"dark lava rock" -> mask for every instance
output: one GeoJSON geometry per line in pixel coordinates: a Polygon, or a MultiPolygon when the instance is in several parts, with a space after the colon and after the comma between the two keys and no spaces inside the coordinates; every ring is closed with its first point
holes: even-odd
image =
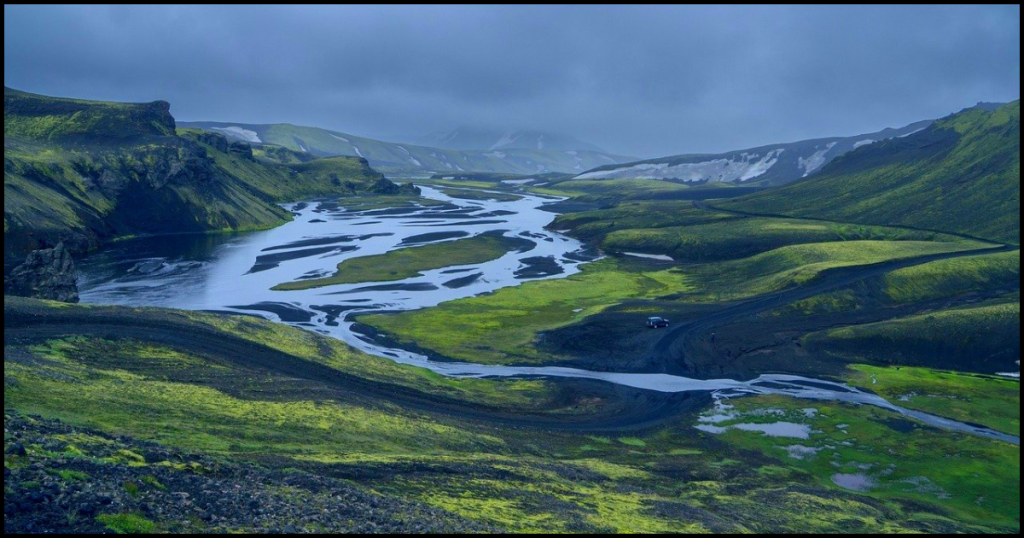
{"type": "Polygon", "coordinates": [[[5,295],[13,295],[31,297],[74,303],[79,301],[77,282],[78,275],[69,252],[61,241],[55,248],[36,250],[28,254],[24,263],[16,267],[5,280],[5,295]]]}
{"type": "MultiPolygon", "coordinates": [[[[19,443],[16,443],[9,446],[5,452],[8,455],[23,457],[27,456],[27,452],[23,445],[19,443]]],[[[8,471],[5,467],[5,476],[7,476],[7,471],[8,471]]]]}
{"type": "Polygon", "coordinates": [[[430,506],[373,491],[373,481],[335,478],[318,466],[298,469],[294,461],[282,459],[279,463],[288,466],[286,471],[269,462],[267,467],[191,453],[145,441],[73,427],[39,417],[23,417],[13,410],[5,410],[5,436],[27,446],[44,446],[58,436],[78,435],[91,440],[75,444],[84,454],[76,457],[56,452],[35,452],[32,466],[5,468],[5,534],[32,533],[77,535],[111,532],[98,517],[130,513],[151,521],[159,532],[184,533],[225,533],[229,530],[247,533],[265,533],[280,528],[290,535],[312,529],[325,533],[453,534],[495,532],[500,530],[430,506]],[[130,463],[117,463],[116,458],[126,450],[144,456],[148,461],[168,464],[140,466],[130,463]],[[60,477],[65,470],[77,478],[72,481],[60,477]]]}
{"type": "Polygon", "coordinates": [[[255,161],[255,158],[253,154],[251,145],[243,142],[237,142],[231,141],[228,146],[228,152],[239,156],[248,160],[255,161]]]}
{"type": "Polygon", "coordinates": [[[381,177],[370,187],[370,191],[375,194],[386,195],[418,195],[422,192],[419,188],[410,183],[399,185],[394,183],[386,178],[381,177]]]}
{"type": "Polygon", "coordinates": [[[229,143],[226,137],[221,134],[204,131],[196,136],[196,139],[200,142],[208,145],[221,152],[228,152],[229,143]]]}

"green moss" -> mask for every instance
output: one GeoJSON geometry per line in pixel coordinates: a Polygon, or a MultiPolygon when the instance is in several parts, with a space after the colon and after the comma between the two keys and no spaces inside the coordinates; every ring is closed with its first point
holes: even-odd
{"type": "Polygon", "coordinates": [[[646,447],[646,442],[641,439],[633,438],[619,438],[617,442],[630,446],[635,447],[642,448],[646,447]]]}
{"type": "Polygon", "coordinates": [[[140,487],[138,483],[132,482],[125,482],[123,486],[125,491],[129,496],[133,497],[137,497],[140,492],[140,487]]]}
{"type": "Polygon", "coordinates": [[[109,458],[112,463],[124,463],[133,466],[144,466],[146,462],[145,458],[141,455],[126,449],[116,451],[116,453],[109,458]]]}
{"type": "Polygon", "coordinates": [[[107,529],[117,534],[153,534],[157,529],[156,524],[137,513],[126,513],[124,514],[104,514],[97,517],[96,520],[105,525],[107,529]]]}
{"type": "Polygon", "coordinates": [[[625,271],[617,260],[606,260],[584,266],[581,273],[559,280],[528,282],[514,288],[506,288],[489,295],[446,303],[431,309],[388,316],[364,316],[359,320],[406,341],[411,341],[452,358],[487,363],[510,363],[549,360],[532,346],[538,332],[568,325],[630,298],[651,298],[691,290],[689,276],[674,270],[639,272],[625,271]]]}
{"type": "Polygon", "coordinates": [[[694,278],[699,284],[695,299],[718,301],[739,298],[776,291],[807,283],[826,270],[859,265],[863,265],[949,252],[960,252],[980,248],[983,244],[967,242],[876,241],[850,241],[846,242],[816,243],[783,247],[745,259],[698,266],[690,271],[694,278]]]}
{"type": "Polygon", "coordinates": [[[162,484],[157,478],[151,475],[141,477],[140,479],[142,483],[147,485],[160,491],[167,491],[167,487],[162,484]]]}
{"type": "Polygon", "coordinates": [[[937,261],[898,270],[887,274],[884,279],[885,294],[894,302],[905,303],[946,297],[951,295],[1000,287],[1009,287],[1020,282],[1020,252],[1018,251],[937,261]]]}
{"type": "MultiPolygon", "coordinates": [[[[209,388],[178,383],[168,383],[118,371],[92,370],[87,386],[52,379],[52,374],[81,375],[73,362],[65,362],[59,367],[51,367],[50,374],[40,376],[23,367],[5,364],[5,371],[18,374],[19,387],[5,391],[5,406],[60,419],[73,424],[85,425],[217,454],[272,454],[280,456],[323,456],[343,452],[442,451],[453,447],[474,445],[480,447],[500,445],[501,440],[420,419],[351,405],[312,401],[283,402],[242,400],[209,388]]],[[[110,460],[137,466],[146,465],[143,456],[122,449],[110,460]]],[[[53,362],[60,360],[52,355],[47,358],[53,362]]]]}
{"type": "Polygon", "coordinates": [[[1019,474],[1019,446],[1008,443],[918,426],[895,413],[871,406],[854,406],[837,403],[800,401],[780,396],[760,396],[733,400],[735,417],[717,424],[723,426],[738,423],[788,421],[807,425],[810,432],[809,438],[773,437],[757,432],[730,429],[716,437],[734,446],[758,450],[776,457],[787,465],[811,473],[822,485],[832,485],[835,474],[862,474],[868,479],[869,489],[861,494],[887,500],[906,499],[924,503],[940,504],[957,519],[983,525],[993,524],[1014,527],[1019,525],[1019,481],[1005,479],[1019,474]],[[773,409],[776,413],[766,414],[764,409],[773,409]],[[795,446],[813,450],[794,450],[795,446]]]}
{"type": "Polygon", "coordinates": [[[91,477],[87,473],[79,471],[69,470],[66,469],[57,471],[57,475],[63,480],[69,482],[78,482],[87,480],[91,477]]]}
{"type": "Polygon", "coordinates": [[[1018,360],[1020,352],[1019,298],[1017,302],[945,310],[875,323],[840,328],[810,334],[803,340],[812,352],[831,353],[855,362],[867,362],[884,365],[889,364],[927,366],[965,370],[994,372],[996,368],[1012,368],[1014,360],[1018,360]]]}
{"type": "Polygon", "coordinates": [[[629,229],[613,231],[604,237],[602,245],[612,251],[668,254],[678,261],[717,261],[744,258],[783,247],[803,244],[848,241],[882,240],[887,241],[926,240],[948,241],[952,238],[930,233],[912,232],[890,228],[781,219],[745,218],[741,219],[722,219],[716,222],[675,227],[660,227],[653,229],[629,229]]]}
{"type": "Polygon", "coordinates": [[[879,367],[867,365],[852,365],[849,383],[873,391],[904,407],[918,410],[964,422],[979,424],[1014,435],[1019,437],[1020,399],[1019,381],[995,377],[940,371],[924,368],[900,367],[879,367]]]}

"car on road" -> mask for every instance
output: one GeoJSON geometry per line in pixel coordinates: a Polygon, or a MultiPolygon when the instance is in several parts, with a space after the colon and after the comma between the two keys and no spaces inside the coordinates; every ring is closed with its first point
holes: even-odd
{"type": "Polygon", "coordinates": [[[668,319],[660,317],[649,317],[647,320],[647,326],[653,329],[662,328],[668,328],[670,323],[668,319]]]}

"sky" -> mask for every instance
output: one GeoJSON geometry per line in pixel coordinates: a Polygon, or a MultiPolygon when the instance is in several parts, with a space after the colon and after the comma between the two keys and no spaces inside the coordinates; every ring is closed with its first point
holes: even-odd
{"type": "Polygon", "coordinates": [[[133,101],[168,100],[177,119],[262,123],[283,122],[324,127],[358,135],[397,140],[467,126],[501,129],[534,129],[571,135],[619,154],[644,157],[724,151],[816,137],[859,134],[949,114],[980,101],[1010,101],[1020,97],[1020,6],[776,7],[724,6],[316,6],[4,6],[4,72],[5,86],[36,93],[94,99],[133,101]]]}

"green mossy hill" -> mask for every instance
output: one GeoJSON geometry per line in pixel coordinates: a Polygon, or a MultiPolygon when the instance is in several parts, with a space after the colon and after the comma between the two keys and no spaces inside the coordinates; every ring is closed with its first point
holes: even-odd
{"type": "Polygon", "coordinates": [[[956,241],[956,237],[932,232],[868,225],[810,221],[796,219],[749,217],[726,212],[693,208],[687,203],[675,201],[635,201],[622,203],[612,208],[560,215],[549,228],[568,232],[575,237],[611,252],[630,252],[668,255],[680,262],[710,262],[743,258],[787,246],[825,242],[874,240],[895,241],[930,241],[943,242],[956,241]]]}
{"type": "Polygon", "coordinates": [[[173,136],[176,122],[169,112],[170,104],[164,100],[147,103],[119,103],[48,97],[5,88],[4,101],[4,138],[16,138],[67,143],[92,144],[136,139],[144,137],[158,137],[173,136]]]}
{"type": "Polygon", "coordinates": [[[810,334],[804,338],[804,344],[810,354],[832,354],[850,361],[886,365],[901,365],[924,366],[982,372],[1008,370],[1020,356],[1020,306],[1018,300],[997,300],[978,306],[943,310],[880,322],[834,329],[810,334]]]}
{"type": "Polygon", "coordinates": [[[28,252],[63,241],[73,253],[82,253],[106,239],[127,235],[260,229],[278,225],[291,217],[275,203],[316,196],[366,193],[395,194],[414,191],[413,187],[399,188],[370,167],[364,159],[339,157],[317,161],[282,164],[259,158],[247,144],[231,142],[221,135],[185,130],[177,132],[166,102],[143,104],[107,103],[46,97],[5,89],[4,176],[5,270],[21,262],[28,252]]]}
{"type": "Polygon", "coordinates": [[[783,188],[720,204],[721,207],[754,213],[809,217],[881,225],[899,225],[966,234],[993,240],[1020,243],[1020,102],[1016,101],[992,111],[970,109],[940,120],[919,133],[862,147],[835,160],[813,176],[783,188]]]}

